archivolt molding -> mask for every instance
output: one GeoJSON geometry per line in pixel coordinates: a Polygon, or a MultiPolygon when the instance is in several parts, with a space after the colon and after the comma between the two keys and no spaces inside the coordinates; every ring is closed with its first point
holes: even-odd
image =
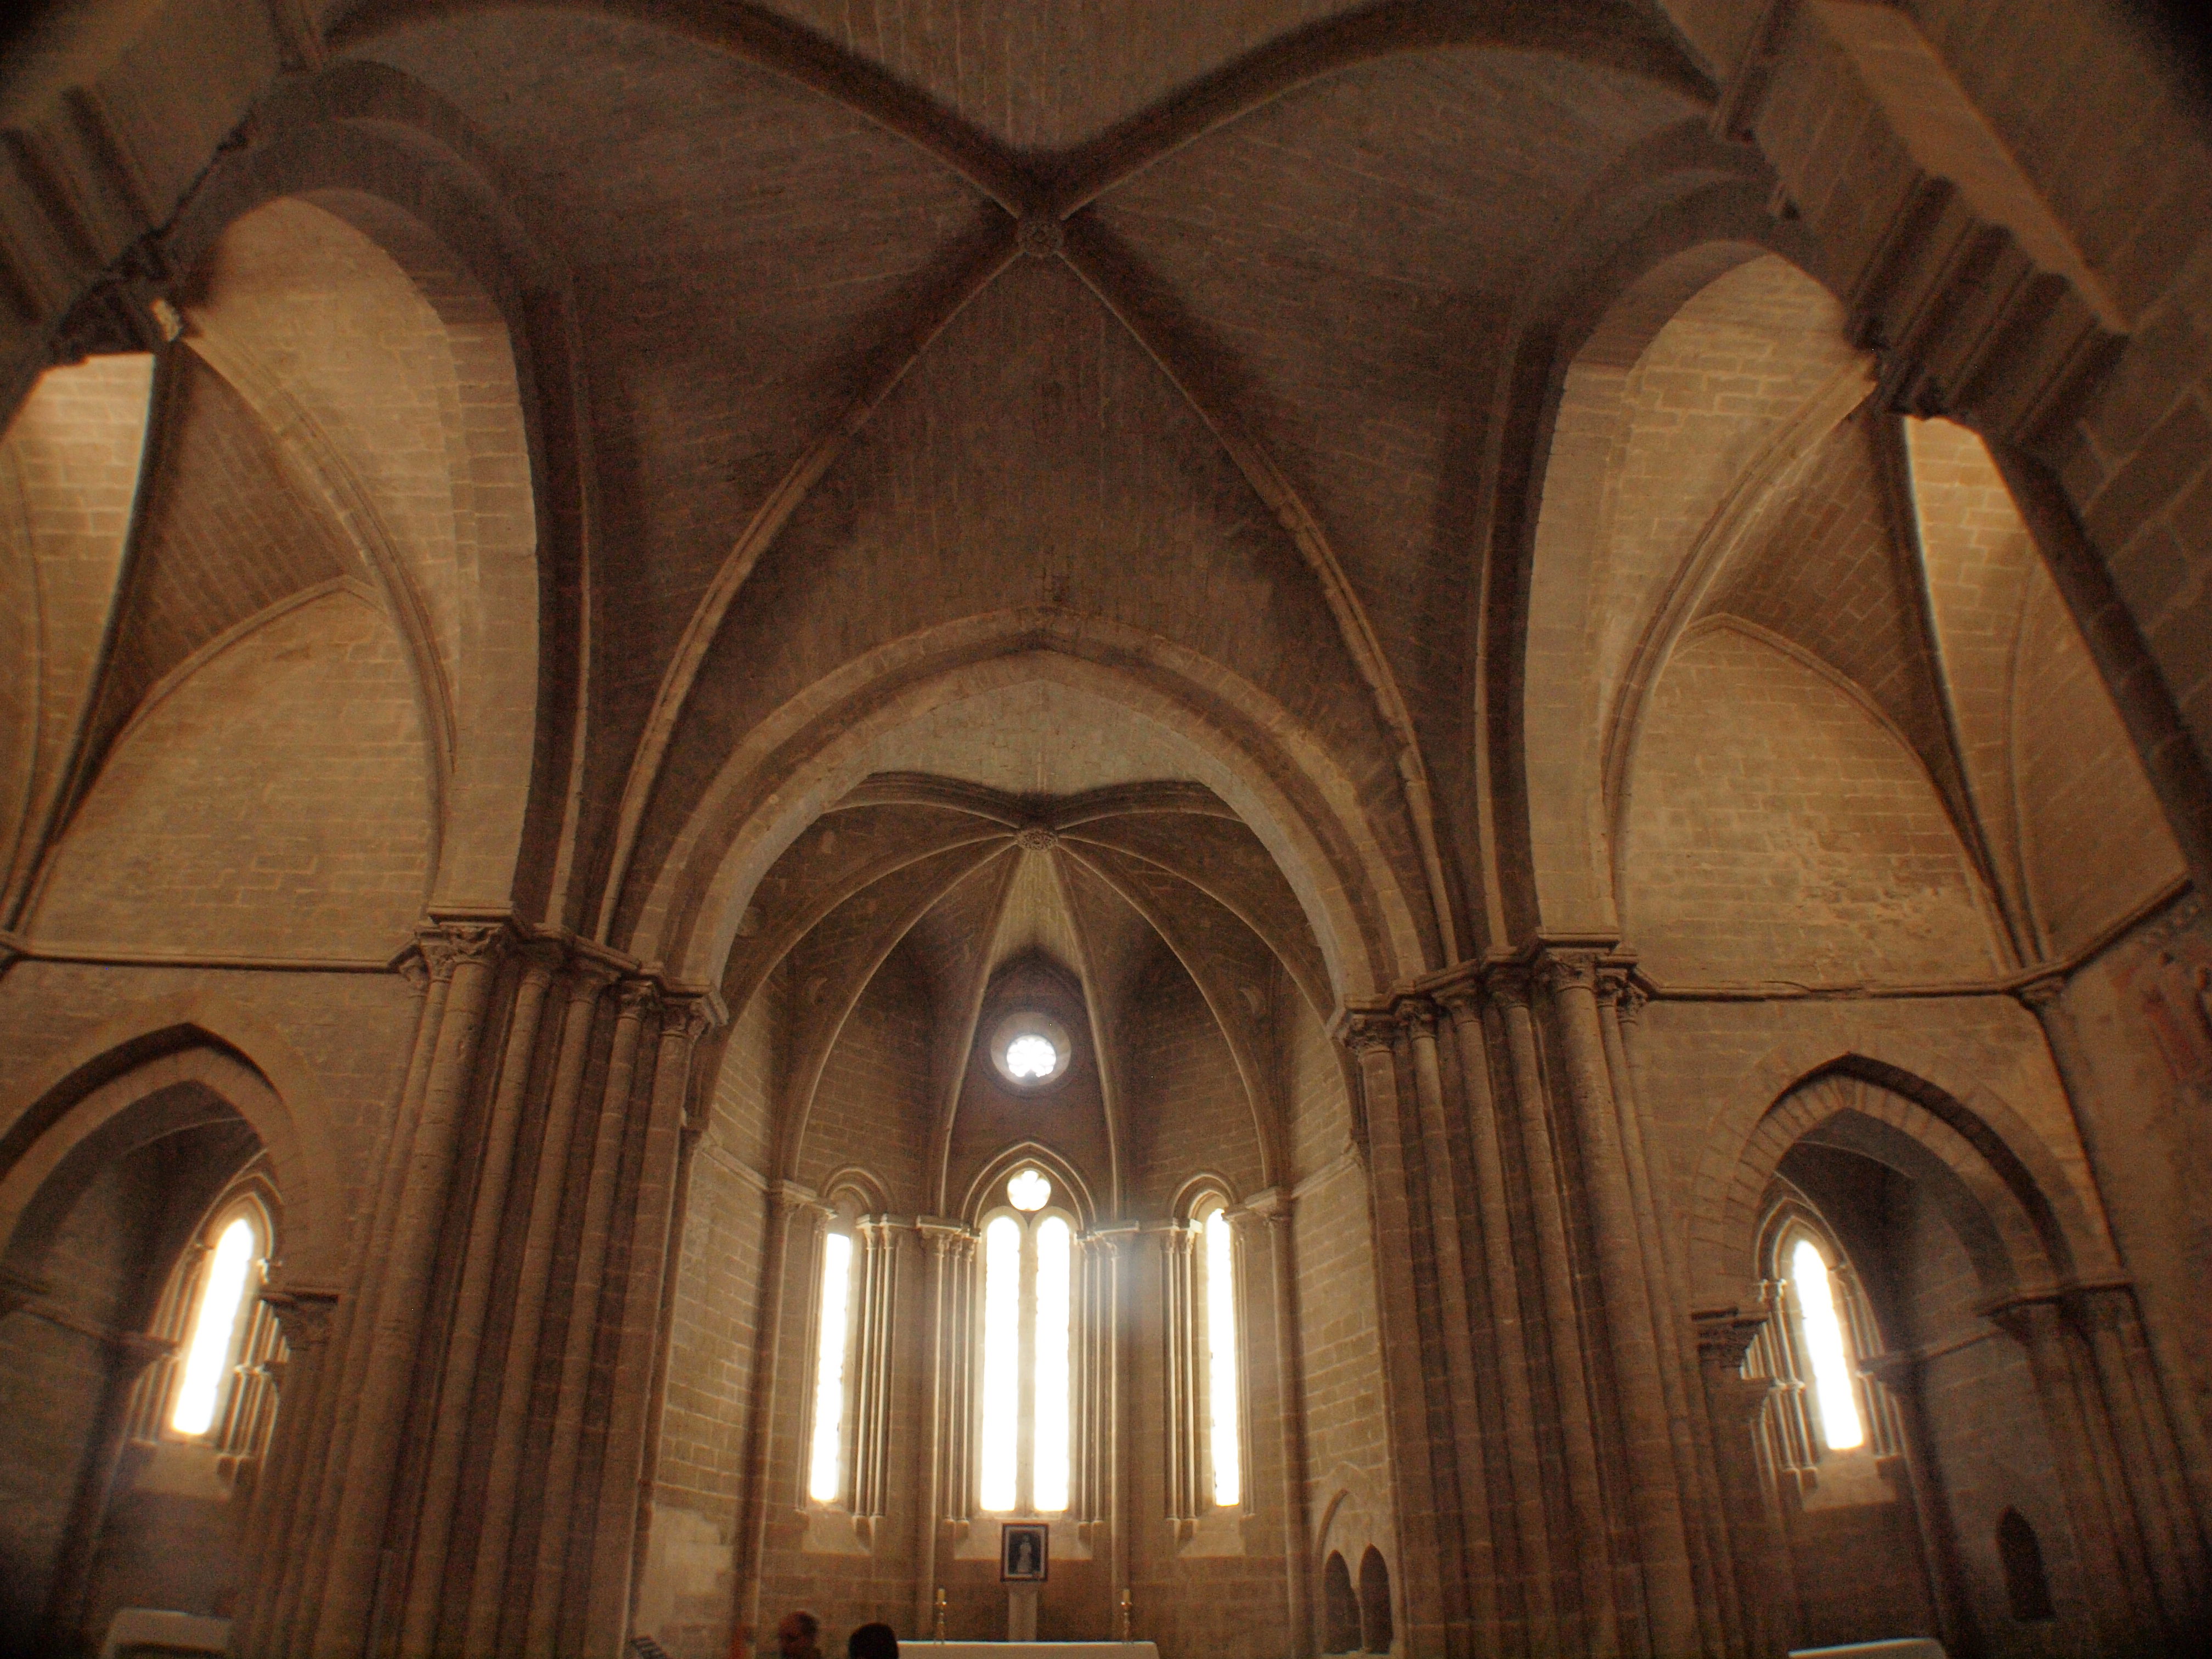
{"type": "Polygon", "coordinates": [[[1697,1310],[1756,1307],[1757,1295],[1747,1285],[1764,1196],[1784,1152],[1843,1113],[1856,1113],[1911,1142],[1974,1194],[1994,1237],[2003,1240],[2002,1257],[1984,1259],[1984,1273],[2008,1274],[2014,1288],[2031,1290],[2119,1277],[2119,1265],[2093,1194],[2079,1144],[2059,1150],[1994,1091],[1968,1078],[1953,1076],[1949,1061],[1883,1031],[1856,1045],[1839,1046],[1832,1036],[1808,1035],[1778,1046],[1744,1072],[1741,1085],[1710,1119],[1702,1154],[1687,1191],[1691,1306],[1697,1310]]]}
{"type": "Polygon", "coordinates": [[[1041,678],[1069,684],[1149,716],[1194,742],[1222,771],[1221,791],[1282,868],[1312,923],[1340,998],[1364,996],[1418,971],[1424,957],[1412,909],[1355,787],[1333,758],[1266,694],[1166,641],[1101,621],[1045,607],[965,619],[871,652],[822,679],[748,734],[709,787],[660,866],[632,929],[631,953],[685,964],[681,978],[714,979],[750,891],[794,837],[860,779],[848,775],[879,738],[936,706],[1041,678]]]}
{"type": "Polygon", "coordinates": [[[318,1085],[318,1074],[279,1033],[217,992],[159,998],[139,1005],[42,1060],[23,1080],[19,1095],[31,1103],[0,1133],[0,1239],[9,1238],[46,1180],[76,1146],[149,1096],[188,1085],[245,1121],[259,1139],[284,1200],[286,1247],[281,1284],[307,1286],[338,1284],[344,1252],[346,1196],[337,1153],[325,1127],[337,1115],[318,1085]]]}

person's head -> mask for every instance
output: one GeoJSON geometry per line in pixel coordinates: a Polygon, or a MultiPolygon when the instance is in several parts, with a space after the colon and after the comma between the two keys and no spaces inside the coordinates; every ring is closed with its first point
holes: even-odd
{"type": "Polygon", "coordinates": [[[783,1659],[815,1659],[818,1656],[819,1620],[811,1612],[798,1610],[787,1614],[778,1625],[776,1633],[777,1650],[783,1659]]]}
{"type": "Polygon", "coordinates": [[[898,1659],[899,1645],[894,1630],[890,1625],[880,1622],[866,1624],[855,1629],[848,1638],[848,1659],[898,1659]]]}

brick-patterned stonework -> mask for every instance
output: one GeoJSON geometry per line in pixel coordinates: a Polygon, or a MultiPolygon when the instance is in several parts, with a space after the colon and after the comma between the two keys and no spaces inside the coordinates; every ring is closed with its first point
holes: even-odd
{"type": "Polygon", "coordinates": [[[1276,0],[1176,15],[1119,0],[492,8],[82,3],[32,18],[0,75],[0,1654],[90,1651],[125,1600],[232,1618],[240,1656],[613,1654],[632,1633],[714,1659],[808,1605],[832,1650],[859,1622],[1004,1634],[995,1515],[981,1510],[977,1228],[1030,1162],[1075,1224],[1073,1480],[1038,1634],[1152,1638],[1167,1658],[1310,1659],[1357,1583],[1364,1638],[1399,1654],[1750,1654],[1928,1630],[1962,1653],[2196,1651],[2212,1624],[2212,1356],[2203,1335],[2212,957],[2197,884],[2212,878],[2212,303],[2205,94],[2142,9],[1826,0],[1567,0],[1551,7],[1276,0]],[[274,1437],[246,1459],[162,1430],[123,1385],[183,1315],[162,1303],[225,1182],[252,1179],[271,1207],[274,1437]],[[1838,1253],[1882,1449],[1829,1455],[1805,1437],[1774,1250],[1786,1214],[1838,1253]],[[1243,1492],[1210,1498],[1193,1205],[1218,1192],[1234,1235],[1243,1492]],[[807,1496],[824,1231],[856,1241],[844,1493],[807,1496]],[[999,1077],[993,1036],[1018,1012],[1060,1022],[1069,1069],[1040,1091],[999,1077]],[[2039,1541],[2052,1618],[2018,1584],[2022,1526],[2039,1541]]]}

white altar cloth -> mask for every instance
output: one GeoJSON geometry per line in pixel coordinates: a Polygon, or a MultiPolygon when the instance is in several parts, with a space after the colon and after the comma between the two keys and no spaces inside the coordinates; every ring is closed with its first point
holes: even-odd
{"type": "Polygon", "coordinates": [[[914,1655],[914,1659],[1159,1659],[1156,1644],[1149,1641],[1044,1642],[944,1642],[902,1640],[900,1644],[902,1656],[914,1655]]]}
{"type": "Polygon", "coordinates": [[[1946,1651],[1940,1644],[1928,1638],[1893,1639],[1792,1650],[1789,1659],[1946,1659],[1946,1651]]]}

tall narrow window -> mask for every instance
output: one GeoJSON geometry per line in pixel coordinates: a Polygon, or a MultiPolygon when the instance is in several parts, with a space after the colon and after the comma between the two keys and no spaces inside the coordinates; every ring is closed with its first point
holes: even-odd
{"type": "Polygon", "coordinates": [[[183,1374],[172,1413],[171,1427],[179,1433],[190,1436],[205,1435],[212,1426],[231,1377],[243,1303],[257,1253],[258,1238],[252,1224],[242,1215],[224,1228],[212,1253],[186,1348],[183,1374]]]}
{"type": "Polygon", "coordinates": [[[1808,1238],[1800,1237],[1790,1254],[1790,1276],[1796,1296],[1808,1358],[1810,1363],[1823,1442],[1830,1450],[1850,1450],[1864,1443],[1865,1435],[1854,1393],[1849,1351],[1831,1284],[1829,1266],[1817,1246],[1808,1238]]]}
{"type": "Polygon", "coordinates": [[[1224,1209],[1217,1204],[1205,1215],[1202,1224],[1204,1261],[1208,1435],[1212,1499],[1216,1505],[1235,1505],[1241,1500],[1241,1449],[1233,1237],[1224,1209]]]}
{"type": "Polygon", "coordinates": [[[835,1503],[843,1497],[848,1458],[848,1365],[854,1272],[853,1238],[845,1231],[831,1231],[823,1238],[814,1421],[808,1489],[810,1498],[823,1504],[835,1503]]]}
{"type": "Polygon", "coordinates": [[[994,1216],[983,1229],[982,1382],[979,1431],[978,1503],[988,1511],[1048,1514],[1066,1510],[1071,1502],[1072,1468],[1073,1232],[1065,1216],[1045,1211],[1052,1195],[1051,1182],[1039,1170],[1026,1168],[1010,1179],[1005,1193],[1013,1212],[994,1216]]]}

